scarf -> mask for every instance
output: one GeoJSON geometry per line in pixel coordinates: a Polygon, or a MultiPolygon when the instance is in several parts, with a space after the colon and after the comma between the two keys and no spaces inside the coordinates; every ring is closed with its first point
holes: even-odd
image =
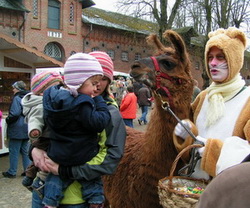
{"type": "Polygon", "coordinates": [[[240,92],[240,90],[244,87],[245,83],[245,82],[240,75],[241,74],[238,74],[231,80],[225,83],[219,84],[214,83],[214,82],[207,88],[208,96],[208,106],[207,115],[206,126],[208,127],[212,125],[220,118],[224,115],[225,103],[227,101],[231,99],[240,92]]]}

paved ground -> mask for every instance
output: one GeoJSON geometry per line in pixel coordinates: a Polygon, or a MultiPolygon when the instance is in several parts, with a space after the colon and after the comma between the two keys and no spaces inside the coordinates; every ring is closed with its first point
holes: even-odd
{"type": "MultiPolygon", "coordinates": [[[[31,208],[31,192],[26,189],[26,188],[22,186],[21,182],[23,177],[21,175],[22,171],[23,173],[21,160],[19,160],[19,167],[17,175],[17,177],[13,179],[4,178],[1,173],[5,171],[8,169],[9,165],[9,159],[8,154],[6,154],[0,156],[0,208],[31,208]]],[[[137,129],[141,131],[145,131],[146,127],[146,125],[139,125],[137,121],[141,114],[139,108],[138,110],[137,117],[138,118],[134,120],[134,125],[135,129],[137,129]]],[[[151,111],[149,111],[148,118],[149,121],[151,111]]]]}

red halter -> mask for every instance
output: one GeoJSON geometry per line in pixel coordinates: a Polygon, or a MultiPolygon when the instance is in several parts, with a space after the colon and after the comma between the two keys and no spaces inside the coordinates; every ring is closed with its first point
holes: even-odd
{"type": "Polygon", "coordinates": [[[173,106],[173,100],[171,95],[167,87],[161,86],[161,78],[164,78],[170,80],[172,82],[175,80],[167,74],[160,71],[159,63],[158,62],[155,57],[152,56],[150,57],[153,62],[155,68],[156,82],[156,92],[161,89],[164,90],[164,91],[167,95],[169,99],[169,102],[170,106],[173,106]]]}

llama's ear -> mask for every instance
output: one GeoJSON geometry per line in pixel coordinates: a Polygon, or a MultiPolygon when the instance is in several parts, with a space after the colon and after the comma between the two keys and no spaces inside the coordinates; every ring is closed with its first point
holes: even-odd
{"type": "Polygon", "coordinates": [[[166,30],[163,35],[163,37],[171,42],[173,47],[174,47],[176,52],[179,56],[182,61],[184,61],[186,58],[186,47],[184,42],[180,35],[176,32],[172,30],[166,30]]]}
{"type": "Polygon", "coordinates": [[[149,35],[146,39],[148,45],[151,46],[155,47],[157,50],[156,54],[162,54],[160,53],[164,52],[165,47],[164,46],[160,41],[157,36],[156,34],[153,34],[149,35]]]}

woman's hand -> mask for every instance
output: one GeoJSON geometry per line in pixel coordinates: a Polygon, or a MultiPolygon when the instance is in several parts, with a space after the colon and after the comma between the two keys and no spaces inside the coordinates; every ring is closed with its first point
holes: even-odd
{"type": "Polygon", "coordinates": [[[44,155],[45,159],[45,163],[49,170],[49,172],[53,173],[55,175],[59,175],[58,172],[59,168],[59,164],[56,163],[49,158],[46,153],[44,155]]]}
{"type": "MultiPolygon", "coordinates": [[[[189,134],[187,130],[179,123],[178,123],[175,128],[174,131],[175,134],[184,140],[189,136],[189,134]]],[[[183,125],[185,125],[187,129],[191,130],[192,125],[191,124],[190,122],[186,120],[183,120],[181,121],[183,125]]]]}
{"type": "Polygon", "coordinates": [[[35,147],[35,149],[34,147],[31,153],[33,159],[34,165],[40,169],[45,172],[48,172],[49,170],[45,163],[45,160],[44,155],[46,152],[42,150],[35,147]]]}

